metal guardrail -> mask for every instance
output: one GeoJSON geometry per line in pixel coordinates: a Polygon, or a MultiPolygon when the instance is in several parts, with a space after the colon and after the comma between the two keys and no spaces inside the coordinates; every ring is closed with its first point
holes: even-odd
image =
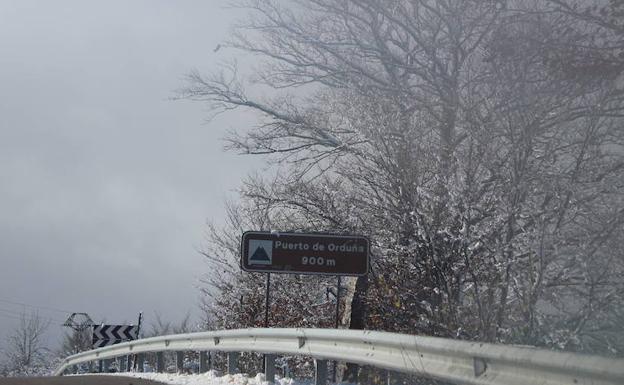
{"type": "MultiPolygon", "coordinates": [[[[317,383],[324,382],[319,380],[319,369],[326,376],[326,360],[337,360],[372,366],[431,378],[459,384],[541,385],[584,384],[624,385],[624,360],[603,357],[552,351],[528,347],[491,344],[371,331],[324,329],[243,329],[162,336],[133,341],[84,352],[68,357],[54,374],[61,375],[73,365],[135,354],[169,351],[213,351],[230,352],[229,357],[235,359],[235,352],[255,352],[273,355],[300,355],[311,356],[317,360],[317,383]]],[[[234,370],[234,359],[228,370],[234,370]]]]}

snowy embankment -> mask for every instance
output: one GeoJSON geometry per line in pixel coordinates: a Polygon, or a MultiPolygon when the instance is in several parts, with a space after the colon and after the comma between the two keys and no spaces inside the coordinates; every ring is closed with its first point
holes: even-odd
{"type": "MultiPolygon", "coordinates": [[[[264,374],[258,374],[254,377],[249,377],[244,374],[227,375],[219,376],[214,371],[210,371],[202,374],[188,374],[162,373],[141,373],[133,372],[115,373],[114,375],[146,379],[166,384],[181,385],[267,385],[270,383],[265,380],[264,374]]],[[[310,385],[312,381],[304,381],[294,380],[290,378],[281,378],[276,375],[275,385],[310,385]]]]}

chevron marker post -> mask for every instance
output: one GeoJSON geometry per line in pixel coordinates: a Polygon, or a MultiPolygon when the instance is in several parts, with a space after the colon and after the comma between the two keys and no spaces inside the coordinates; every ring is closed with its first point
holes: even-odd
{"type": "Polygon", "coordinates": [[[93,348],[97,348],[116,344],[127,341],[136,340],[138,337],[138,326],[134,325],[98,325],[93,327],[93,335],[92,340],[93,348]]]}

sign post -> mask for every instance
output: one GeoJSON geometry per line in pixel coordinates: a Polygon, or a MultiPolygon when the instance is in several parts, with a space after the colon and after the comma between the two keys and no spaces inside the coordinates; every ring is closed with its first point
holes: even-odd
{"type": "Polygon", "coordinates": [[[335,328],[338,329],[339,325],[339,315],[340,305],[341,285],[341,276],[339,275],[337,279],[336,301],[335,325],[335,328]]]}
{"type": "MultiPolygon", "coordinates": [[[[142,310],[139,314],[137,328],[136,335],[137,333],[137,339],[140,338],[140,334],[142,321],[142,310]]],[[[139,358],[137,354],[133,355],[134,360],[133,361],[133,370],[137,370],[139,366],[139,358]]],[[[141,364],[141,366],[141,372],[143,369],[141,364]]]]}
{"type": "MultiPolygon", "coordinates": [[[[336,301],[335,324],[335,328],[338,329],[339,327],[340,301],[341,289],[341,277],[339,274],[337,278],[336,301]]],[[[338,362],[333,360],[332,382],[336,384],[337,372],[338,362]]]]}
{"type": "Polygon", "coordinates": [[[269,320],[268,316],[269,314],[270,298],[269,293],[270,295],[270,273],[271,272],[267,273],[266,281],[265,302],[265,320],[264,327],[267,328],[269,327],[269,320]]]}

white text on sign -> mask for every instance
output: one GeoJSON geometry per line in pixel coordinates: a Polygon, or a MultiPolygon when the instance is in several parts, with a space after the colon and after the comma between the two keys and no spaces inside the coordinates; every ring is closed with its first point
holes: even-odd
{"type": "Polygon", "coordinates": [[[324,251],[326,250],[332,252],[332,251],[347,252],[362,253],[365,251],[364,247],[360,245],[346,244],[338,244],[330,243],[326,245],[322,243],[315,243],[310,246],[310,244],[301,242],[295,243],[285,242],[279,241],[275,241],[274,245],[274,249],[289,250],[307,250],[324,251]]]}

